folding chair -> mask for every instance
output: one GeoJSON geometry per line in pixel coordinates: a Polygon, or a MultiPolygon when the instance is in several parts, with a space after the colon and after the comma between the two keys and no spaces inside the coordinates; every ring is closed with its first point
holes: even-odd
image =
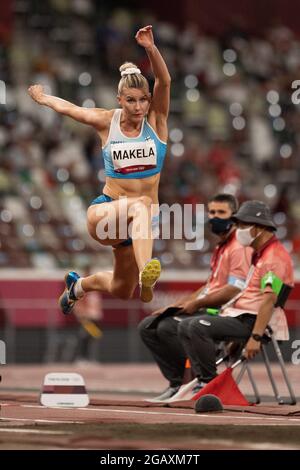
{"type": "MultiPolygon", "coordinates": [[[[295,405],[297,401],[293,388],[290,381],[278,342],[276,339],[270,326],[267,326],[261,346],[261,353],[264,363],[272,388],[276,401],[280,404],[288,404],[295,405]],[[272,344],[272,345],[281,370],[284,381],[289,393],[289,400],[285,401],[279,393],[277,385],[273,375],[271,366],[267,350],[268,346],[272,344]]],[[[261,402],[261,398],[252,372],[249,360],[243,360],[241,369],[236,379],[236,383],[239,385],[244,375],[246,371],[255,396],[255,403],[257,404],[261,402]]],[[[242,355],[242,351],[246,343],[245,341],[238,343],[238,348],[232,358],[227,352],[217,361],[217,365],[221,364],[222,362],[233,363],[237,360],[237,357],[242,355]]]]}

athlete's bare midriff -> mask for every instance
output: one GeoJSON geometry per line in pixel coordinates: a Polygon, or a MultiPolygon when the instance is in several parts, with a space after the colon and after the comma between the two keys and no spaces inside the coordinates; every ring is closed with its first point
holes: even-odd
{"type": "Polygon", "coordinates": [[[133,197],[148,196],[152,200],[154,204],[158,204],[158,189],[160,177],[160,173],[145,178],[135,179],[126,179],[107,177],[105,187],[104,185],[103,193],[109,196],[114,199],[117,199],[122,196],[133,197]]]}

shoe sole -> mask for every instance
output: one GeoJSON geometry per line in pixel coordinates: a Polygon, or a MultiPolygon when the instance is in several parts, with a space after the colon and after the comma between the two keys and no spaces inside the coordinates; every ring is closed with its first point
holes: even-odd
{"type": "Polygon", "coordinates": [[[155,284],[159,278],[161,273],[161,266],[160,261],[156,259],[151,259],[145,266],[141,274],[140,280],[141,284],[141,288],[140,297],[141,300],[146,303],[150,302],[153,298],[153,288],[155,284]]]}
{"type": "Polygon", "coordinates": [[[64,312],[63,310],[62,303],[61,303],[64,296],[68,291],[69,290],[65,289],[62,294],[59,298],[58,300],[58,304],[63,314],[65,315],[70,314],[74,306],[75,302],[76,301],[73,301],[69,302],[70,310],[68,312],[64,312]]]}
{"type": "MultiPolygon", "coordinates": [[[[68,288],[66,287],[61,295],[58,300],[58,304],[60,308],[62,311],[62,313],[66,315],[67,314],[71,313],[71,311],[75,303],[75,301],[71,301],[71,303],[69,303],[70,307],[70,311],[66,312],[67,313],[63,312],[62,304],[61,303],[63,298],[66,293],[68,293],[68,288]],[[70,304],[73,302],[73,305],[70,304]]],[[[65,283],[66,283],[68,275],[68,272],[64,277],[64,279],[65,283]]]]}

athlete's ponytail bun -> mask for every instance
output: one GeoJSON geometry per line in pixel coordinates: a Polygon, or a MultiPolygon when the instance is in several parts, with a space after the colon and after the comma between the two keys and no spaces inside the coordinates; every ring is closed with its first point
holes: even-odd
{"type": "Polygon", "coordinates": [[[149,85],[147,80],[142,74],[139,68],[133,63],[129,62],[126,62],[120,66],[119,70],[121,74],[121,78],[118,87],[118,94],[121,95],[123,88],[131,88],[146,89],[149,93],[149,85]]]}

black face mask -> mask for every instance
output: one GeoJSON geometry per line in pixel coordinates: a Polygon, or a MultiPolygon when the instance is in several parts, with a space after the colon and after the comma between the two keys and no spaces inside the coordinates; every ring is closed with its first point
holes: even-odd
{"type": "Polygon", "coordinates": [[[211,227],[211,231],[215,234],[221,234],[226,232],[230,230],[234,223],[231,218],[222,219],[222,218],[215,217],[207,221],[210,223],[211,227]]]}

